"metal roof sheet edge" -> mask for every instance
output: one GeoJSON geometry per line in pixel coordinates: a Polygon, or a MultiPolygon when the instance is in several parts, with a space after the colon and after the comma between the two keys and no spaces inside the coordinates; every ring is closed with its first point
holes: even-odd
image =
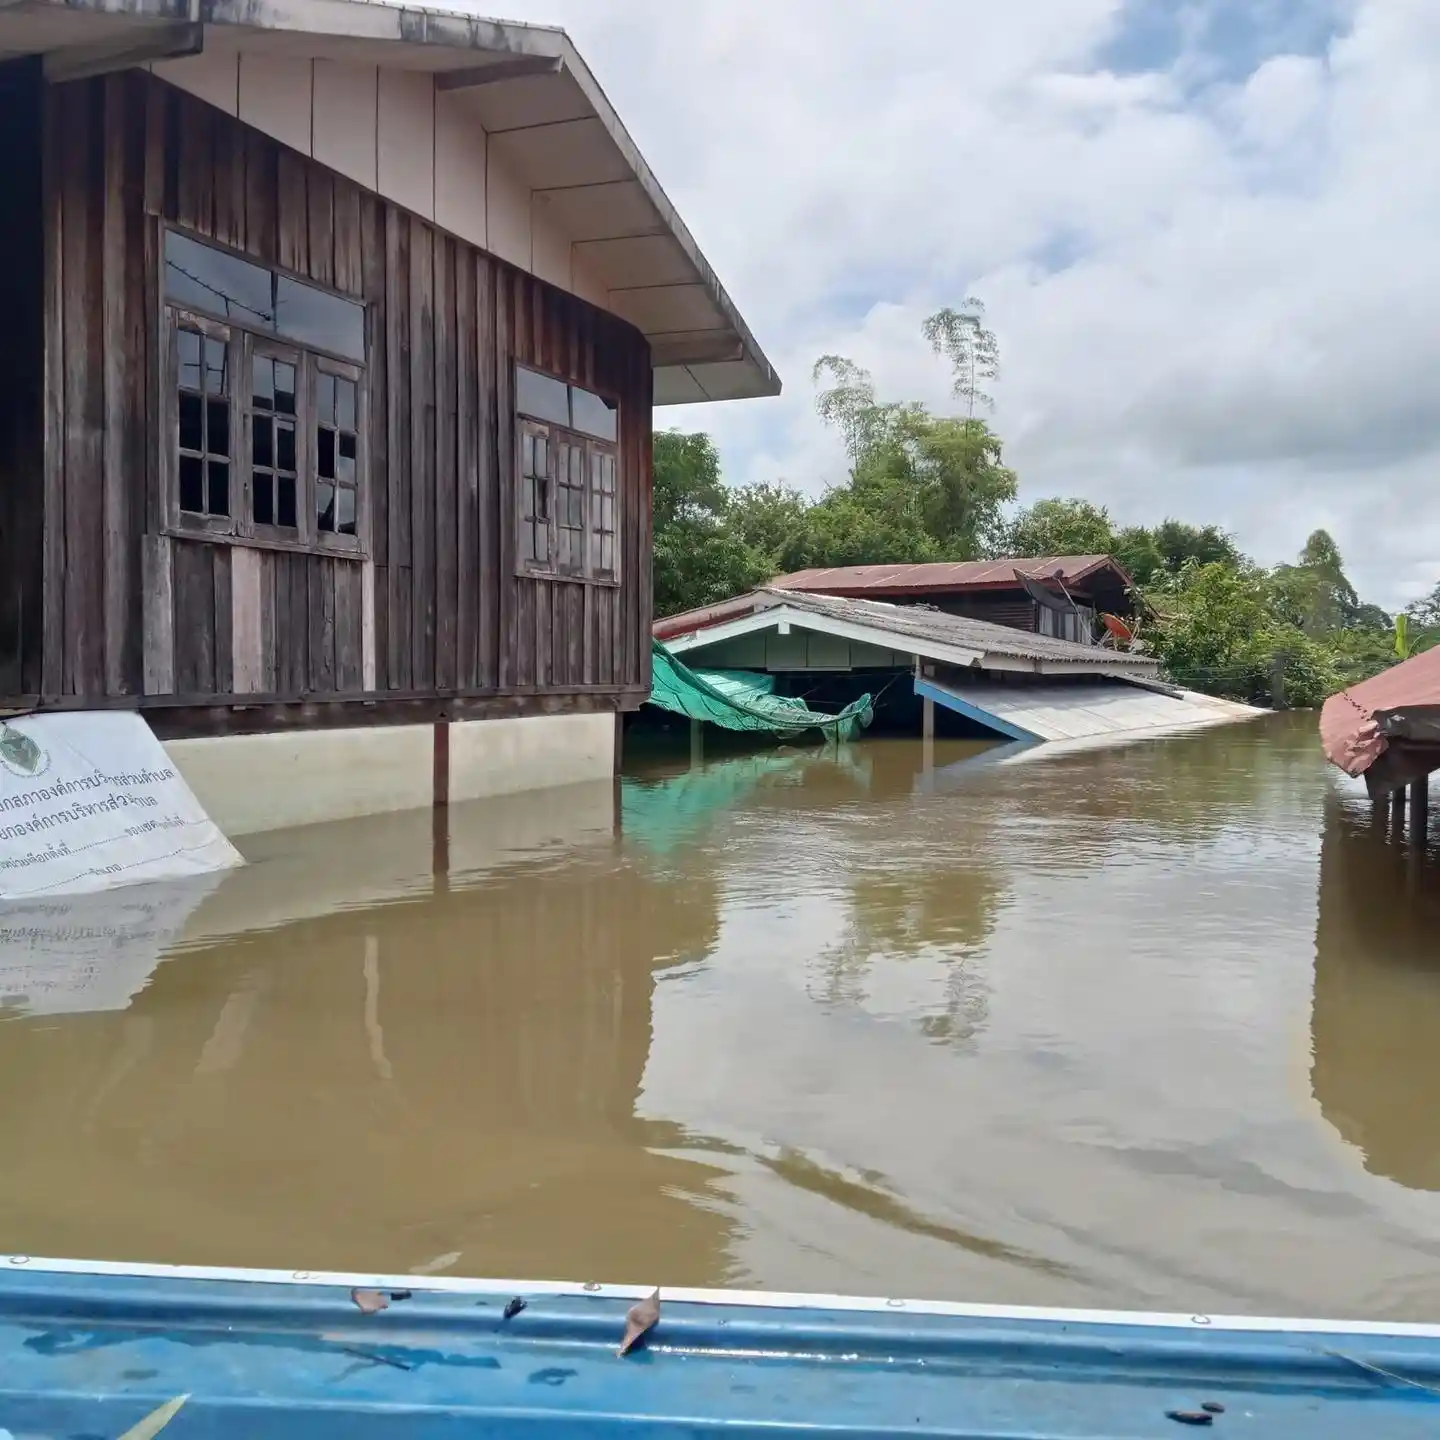
{"type": "Polygon", "coordinates": [[[896,636],[971,649],[1008,658],[1045,663],[1083,665],[1092,670],[1154,671],[1158,663],[1152,655],[1107,650],[916,605],[897,605],[878,600],[789,590],[771,585],[713,605],[657,621],[652,628],[655,637],[669,643],[694,636],[703,631],[781,606],[813,615],[861,625],[896,636]]]}

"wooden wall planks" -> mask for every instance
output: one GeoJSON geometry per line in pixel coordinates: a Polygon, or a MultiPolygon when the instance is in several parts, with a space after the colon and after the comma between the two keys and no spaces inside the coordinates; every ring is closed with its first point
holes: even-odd
{"type": "Polygon", "coordinates": [[[137,71],[43,88],[45,183],[35,202],[44,215],[44,287],[34,326],[44,334],[43,390],[37,378],[31,426],[43,457],[43,539],[43,614],[26,617],[36,636],[8,668],[0,596],[0,698],[22,685],[46,699],[194,698],[198,709],[262,695],[270,704],[341,697],[515,694],[522,711],[529,698],[608,693],[629,705],[649,679],[650,361],[644,338],[623,322],[476,249],[184,93],[137,71]],[[158,253],[167,221],[366,301],[369,311],[366,517],[370,559],[248,549],[158,533],[158,253]],[[515,575],[513,364],[546,369],[616,397],[621,403],[621,584],[606,586],[515,575]]]}
{"type": "Polygon", "coordinates": [[[42,142],[43,84],[40,60],[34,59],[0,64],[0,143],[4,143],[6,204],[0,208],[0,313],[5,319],[5,341],[0,347],[0,695],[38,693],[42,684],[42,519],[44,503],[45,406],[44,209],[42,142]]]}

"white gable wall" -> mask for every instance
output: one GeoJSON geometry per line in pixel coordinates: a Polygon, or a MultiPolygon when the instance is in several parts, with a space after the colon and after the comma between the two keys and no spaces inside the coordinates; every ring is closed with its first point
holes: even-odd
{"type": "Polygon", "coordinates": [[[589,266],[576,258],[574,245],[545,194],[535,194],[513,171],[460,92],[437,92],[430,73],[288,56],[273,52],[251,53],[213,43],[207,34],[207,49],[200,55],[152,64],[154,74],[494,255],[596,305],[610,309],[610,293],[589,266]]]}
{"type": "Polygon", "coordinates": [[[316,60],[312,78],[312,158],[372,191],[377,190],[378,75],[376,66],[316,60]]]}

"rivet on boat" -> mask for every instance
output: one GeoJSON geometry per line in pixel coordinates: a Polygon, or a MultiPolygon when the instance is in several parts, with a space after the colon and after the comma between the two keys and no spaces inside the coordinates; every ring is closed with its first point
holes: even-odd
{"type": "Polygon", "coordinates": [[[301,1270],[292,1274],[292,1279],[299,1281],[311,1279],[311,1272],[301,1270]]]}
{"type": "Polygon", "coordinates": [[[1197,1325],[1207,1326],[1212,1323],[1210,1317],[1201,1315],[1194,1315],[1191,1322],[1197,1325]]]}
{"type": "Polygon", "coordinates": [[[891,1298],[886,1301],[887,1306],[894,1308],[904,1308],[906,1303],[904,1300],[891,1298]]]}
{"type": "Polygon", "coordinates": [[[583,1289],[588,1292],[597,1292],[602,1288],[600,1284],[595,1282],[588,1282],[583,1285],[583,1289]]]}

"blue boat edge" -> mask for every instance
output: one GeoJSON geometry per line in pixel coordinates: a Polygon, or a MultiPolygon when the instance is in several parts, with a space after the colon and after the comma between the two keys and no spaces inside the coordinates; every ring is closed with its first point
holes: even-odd
{"type": "Polygon", "coordinates": [[[392,1432],[399,1415],[406,1435],[448,1436],[481,1423],[488,1434],[602,1435],[640,1428],[657,1435],[821,1432],[850,1436],[924,1435],[1062,1440],[1176,1435],[1181,1425],[1276,1435],[1410,1437],[1440,1435],[1440,1325],[1003,1306],[958,1302],[661,1287],[661,1320],[629,1356],[618,1356],[627,1310],[656,1286],[135,1264],[0,1255],[0,1427],[19,1439],[119,1436],[163,1402],[188,1395],[165,1437],[299,1434],[363,1440],[392,1432]]]}

